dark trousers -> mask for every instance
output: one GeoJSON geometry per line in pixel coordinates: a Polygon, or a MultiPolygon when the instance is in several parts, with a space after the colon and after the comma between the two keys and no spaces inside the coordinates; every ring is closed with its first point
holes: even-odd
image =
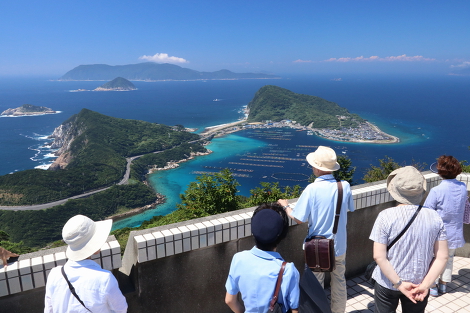
{"type": "Polygon", "coordinates": [[[399,291],[391,290],[380,285],[376,282],[374,289],[375,313],[395,313],[398,306],[399,300],[401,303],[403,313],[424,313],[428,302],[429,292],[424,301],[415,304],[399,291]]]}

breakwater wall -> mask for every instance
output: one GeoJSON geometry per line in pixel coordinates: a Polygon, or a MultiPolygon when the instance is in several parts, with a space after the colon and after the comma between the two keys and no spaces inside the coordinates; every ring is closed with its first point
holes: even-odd
{"type": "MultiPolygon", "coordinates": [[[[117,278],[129,304],[129,312],[160,312],[170,310],[180,312],[231,312],[224,302],[225,290],[224,286],[232,257],[236,252],[252,248],[254,243],[251,234],[251,217],[254,207],[141,231],[131,232],[121,260],[120,246],[112,235],[101,251],[94,260],[103,267],[112,271],[117,278]]],[[[66,263],[65,247],[53,249],[22,255],[5,269],[0,269],[0,306],[4,312],[43,312],[45,285],[49,271],[52,267],[66,263]]],[[[379,212],[396,204],[389,194],[384,181],[353,186],[352,190],[356,211],[348,213],[348,246],[346,268],[346,276],[349,278],[361,275],[367,265],[372,259],[372,242],[368,238],[374,222],[379,212]]],[[[291,226],[287,237],[277,249],[287,261],[294,262],[299,271],[303,271],[304,262],[301,244],[307,231],[306,224],[298,225],[291,221],[291,226]]],[[[423,172],[429,189],[441,183],[439,176],[430,172],[423,172]]],[[[457,250],[457,256],[470,257],[470,244],[457,250]]],[[[465,240],[470,243],[470,225],[464,225],[465,240]]],[[[458,178],[469,186],[470,174],[461,174],[458,178]]]]}

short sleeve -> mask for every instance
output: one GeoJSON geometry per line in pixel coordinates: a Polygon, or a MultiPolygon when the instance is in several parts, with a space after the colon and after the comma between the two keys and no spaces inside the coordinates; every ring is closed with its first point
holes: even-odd
{"type": "Polygon", "coordinates": [[[353,212],[355,211],[354,203],[352,194],[350,186],[348,182],[344,182],[343,187],[345,189],[345,193],[344,193],[347,197],[348,211],[353,212]]]}
{"type": "Polygon", "coordinates": [[[298,309],[299,305],[300,289],[299,285],[300,277],[298,270],[295,267],[294,263],[288,263],[288,268],[290,273],[289,278],[289,282],[287,287],[288,293],[288,297],[286,297],[289,304],[289,308],[292,309],[298,309]]]}
{"type": "Polygon", "coordinates": [[[447,233],[443,222],[441,218],[439,216],[440,224],[440,228],[438,233],[437,240],[440,241],[447,240],[447,233]]]}
{"type": "Polygon", "coordinates": [[[387,229],[386,220],[384,217],[384,215],[382,211],[378,216],[375,222],[370,235],[369,239],[375,242],[388,245],[388,239],[389,235],[387,229]]]}
{"type": "Polygon", "coordinates": [[[232,260],[232,262],[230,268],[228,277],[226,281],[225,287],[228,294],[235,295],[239,292],[238,280],[235,276],[235,268],[236,254],[232,260]]]}
{"type": "Polygon", "coordinates": [[[304,190],[298,200],[293,210],[292,215],[298,220],[302,222],[306,222],[310,214],[310,208],[313,207],[313,197],[311,196],[312,188],[312,184],[309,184],[304,190]]]}
{"type": "Polygon", "coordinates": [[[436,210],[437,208],[437,194],[435,189],[433,188],[432,188],[429,193],[423,206],[431,209],[436,210]]]}

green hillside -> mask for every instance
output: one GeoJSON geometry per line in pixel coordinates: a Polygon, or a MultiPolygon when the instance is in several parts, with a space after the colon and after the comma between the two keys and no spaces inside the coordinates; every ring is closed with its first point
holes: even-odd
{"type": "Polygon", "coordinates": [[[103,89],[116,90],[135,90],[136,88],[134,84],[128,80],[119,76],[111,81],[104,84],[99,87],[99,88],[103,89]]]}
{"type": "Polygon", "coordinates": [[[298,94],[283,88],[271,85],[267,85],[259,89],[252,100],[248,105],[249,113],[248,122],[263,122],[267,120],[277,121],[286,120],[292,120],[302,125],[317,128],[333,128],[340,127],[339,118],[341,118],[341,127],[355,127],[360,123],[365,121],[361,117],[355,114],[351,114],[346,108],[341,107],[337,104],[315,96],[298,94]]]}
{"type": "Polygon", "coordinates": [[[135,120],[129,120],[110,117],[84,108],[80,113],[74,115],[62,124],[74,138],[67,151],[69,163],[65,168],[54,171],[50,170],[46,171],[37,169],[28,170],[0,176],[0,205],[19,205],[45,203],[80,194],[84,191],[103,187],[117,182],[122,178],[125,171],[127,157],[149,153],[154,151],[167,150],[187,142],[199,139],[199,135],[189,133],[178,127],[172,127],[164,125],[135,120]]]}

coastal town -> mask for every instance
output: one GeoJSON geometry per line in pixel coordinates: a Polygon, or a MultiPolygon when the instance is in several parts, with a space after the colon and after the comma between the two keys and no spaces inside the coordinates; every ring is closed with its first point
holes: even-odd
{"type": "Polygon", "coordinates": [[[400,142],[399,138],[386,133],[382,131],[376,126],[369,122],[361,123],[357,128],[347,127],[342,127],[337,129],[321,128],[315,128],[298,124],[296,121],[288,120],[283,120],[278,122],[268,121],[263,122],[247,123],[246,118],[239,121],[206,128],[201,134],[203,137],[218,137],[246,129],[258,129],[277,128],[288,127],[300,131],[306,131],[308,135],[315,135],[330,140],[346,142],[371,143],[386,144],[400,142]]]}

